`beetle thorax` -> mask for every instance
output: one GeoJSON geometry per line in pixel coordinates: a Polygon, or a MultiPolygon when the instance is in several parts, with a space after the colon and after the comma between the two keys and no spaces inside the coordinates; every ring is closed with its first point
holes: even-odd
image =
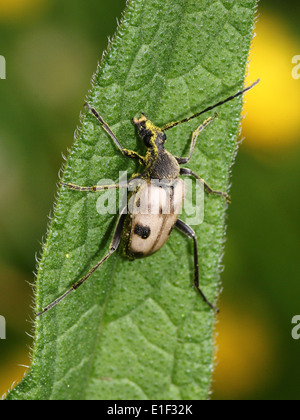
{"type": "MultiPolygon", "coordinates": [[[[171,180],[179,177],[180,173],[180,167],[177,161],[172,154],[164,149],[157,154],[153,160],[152,158],[151,151],[147,153],[150,155],[149,161],[150,161],[149,169],[148,173],[149,178],[154,179],[166,179],[171,180]]],[[[147,154],[146,157],[147,160],[147,154]]]]}

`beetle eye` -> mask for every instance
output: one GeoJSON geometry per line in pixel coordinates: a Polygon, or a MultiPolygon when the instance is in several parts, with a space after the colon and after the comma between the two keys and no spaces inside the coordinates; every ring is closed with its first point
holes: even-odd
{"type": "Polygon", "coordinates": [[[136,125],[140,136],[143,140],[145,144],[146,147],[150,147],[149,140],[150,136],[151,138],[151,133],[146,127],[146,123],[148,120],[144,113],[143,113],[140,119],[133,119],[133,123],[136,125]]]}
{"type": "Polygon", "coordinates": [[[141,137],[144,138],[147,132],[145,123],[143,120],[141,123],[140,121],[137,125],[138,130],[141,137]]]}

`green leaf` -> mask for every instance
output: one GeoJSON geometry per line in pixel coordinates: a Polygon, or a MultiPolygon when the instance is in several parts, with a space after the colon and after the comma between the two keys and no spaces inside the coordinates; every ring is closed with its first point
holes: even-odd
{"type": "MultiPolygon", "coordinates": [[[[192,287],[193,271],[192,242],[174,230],[167,244],[153,256],[131,262],[118,251],[79,289],[50,311],[37,319],[31,369],[24,380],[8,395],[7,399],[204,399],[208,397],[213,366],[213,333],[215,316],[192,287]]],[[[124,147],[145,153],[131,120],[144,111],[157,126],[183,118],[223,99],[242,88],[252,33],[256,0],[133,0],[128,2],[124,18],[95,75],[88,100],[109,124],[124,147]]],[[[36,287],[36,307],[38,311],[61,294],[98,262],[107,252],[117,217],[97,214],[96,204],[100,194],[82,193],[64,188],[60,192],[39,266],[36,287]]],[[[128,170],[130,175],[138,170],[133,161],[124,158],[90,113],[85,113],[64,171],[63,180],[81,185],[93,185],[104,178],[116,181],[120,171],[128,170]]],[[[218,117],[201,135],[189,166],[216,189],[226,190],[229,182],[229,171],[233,161],[242,105],[241,97],[219,108],[218,117]]],[[[199,242],[201,286],[210,301],[214,301],[219,291],[219,265],[223,247],[226,204],[220,196],[205,196],[205,221],[195,229],[199,242]]],[[[167,149],[179,157],[187,155],[192,133],[208,114],[168,131],[167,149]]]]}

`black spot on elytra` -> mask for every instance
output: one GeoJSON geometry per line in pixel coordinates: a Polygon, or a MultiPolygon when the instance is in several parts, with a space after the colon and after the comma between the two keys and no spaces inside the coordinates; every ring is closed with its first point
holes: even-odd
{"type": "Polygon", "coordinates": [[[147,239],[150,235],[151,232],[150,227],[146,226],[139,225],[137,224],[134,229],[134,233],[141,237],[143,239],[147,239]]]}

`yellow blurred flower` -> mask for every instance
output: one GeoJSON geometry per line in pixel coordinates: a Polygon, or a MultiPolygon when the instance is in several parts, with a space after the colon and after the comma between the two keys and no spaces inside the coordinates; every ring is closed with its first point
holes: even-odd
{"type": "Polygon", "coordinates": [[[39,11],[42,7],[48,4],[48,0],[0,0],[0,21],[11,20],[21,18],[25,15],[35,14],[35,12],[39,11]]]}
{"type": "Polygon", "coordinates": [[[295,65],[291,62],[294,56],[300,54],[300,47],[299,42],[293,36],[280,17],[271,16],[263,12],[256,26],[256,36],[253,41],[250,57],[249,74],[245,84],[249,84],[260,76],[261,82],[252,92],[247,95],[244,109],[246,116],[242,126],[243,130],[242,135],[246,137],[245,144],[255,148],[268,149],[280,149],[300,140],[300,80],[293,79],[292,72],[295,65]]]}
{"type": "Polygon", "coordinates": [[[274,379],[274,373],[276,370],[276,359],[274,345],[274,330],[271,324],[265,318],[259,317],[255,318],[250,309],[248,313],[244,308],[233,309],[229,307],[222,307],[220,321],[216,329],[216,366],[213,379],[214,394],[217,398],[228,399],[242,399],[250,393],[258,391],[272,380],[274,379]]]}

